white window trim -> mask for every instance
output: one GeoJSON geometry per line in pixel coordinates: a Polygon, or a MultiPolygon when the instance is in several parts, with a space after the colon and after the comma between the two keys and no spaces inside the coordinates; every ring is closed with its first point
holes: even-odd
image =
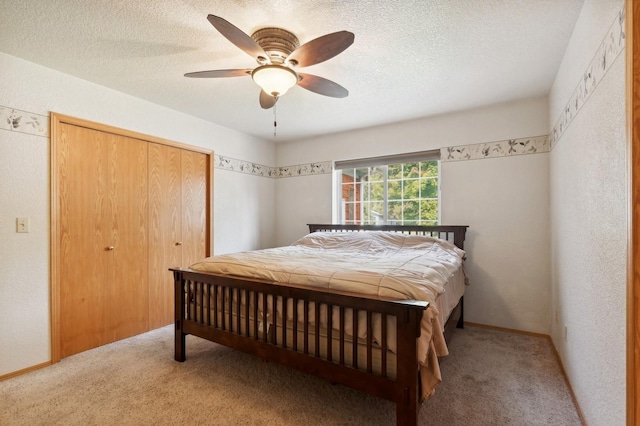
{"type": "MultiPolygon", "coordinates": [[[[334,196],[334,202],[332,208],[332,217],[333,223],[344,223],[344,214],[345,204],[342,199],[342,169],[359,168],[377,166],[392,164],[415,162],[438,161],[438,189],[437,196],[438,210],[437,217],[438,223],[442,223],[442,213],[441,208],[442,204],[441,195],[442,187],[440,154],[439,150],[425,151],[356,159],[335,161],[333,165],[333,172],[332,176],[334,196]]],[[[383,213],[383,220],[385,224],[388,223],[388,185],[386,181],[387,177],[385,172],[385,184],[384,188],[385,210],[383,213]]]]}

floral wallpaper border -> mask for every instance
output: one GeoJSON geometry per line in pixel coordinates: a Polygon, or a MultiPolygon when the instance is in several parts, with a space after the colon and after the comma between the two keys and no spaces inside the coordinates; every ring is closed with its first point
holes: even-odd
{"type": "Polygon", "coordinates": [[[551,150],[556,145],[564,133],[603,78],[617,58],[625,49],[625,20],[626,18],[625,7],[623,6],[610,28],[588,67],[585,71],[582,77],[560,116],[550,134],[551,150]]]}
{"type": "Polygon", "coordinates": [[[325,162],[316,162],[307,164],[288,166],[280,167],[278,168],[279,172],[278,178],[292,177],[314,175],[332,173],[332,161],[327,161],[325,162]]]}
{"type": "Polygon", "coordinates": [[[3,106],[0,106],[0,129],[19,132],[44,137],[49,137],[49,117],[42,115],[3,106]]]}
{"type": "Polygon", "coordinates": [[[442,148],[440,149],[441,156],[440,161],[445,162],[471,160],[519,155],[541,153],[550,151],[549,135],[506,140],[475,144],[471,145],[464,145],[442,148]]]}
{"type": "Polygon", "coordinates": [[[214,154],[214,168],[259,176],[273,178],[278,178],[278,171],[276,167],[267,166],[256,163],[250,162],[216,154],[214,154]]]}
{"type": "MultiPolygon", "coordinates": [[[[440,148],[441,162],[448,162],[501,157],[550,152],[550,140],[549,135],[538,136],[483,143],[440,148]]],[[[281,178],[328,174],[333,170],[331,161],[319,162],[279,167],[272,167],[216,154],[214,158],[214,168],[272,178],[281,178]]]]}
{"type": "Polygon", "coordinates": [[[280,167],[273,167],[220,155],[215,154],[214,157],[214,167],[220,169],[254,175],[264,177],[275,178],[279,178],[326,174],[332,172],[332,164],[330,161],[280,167]]]}

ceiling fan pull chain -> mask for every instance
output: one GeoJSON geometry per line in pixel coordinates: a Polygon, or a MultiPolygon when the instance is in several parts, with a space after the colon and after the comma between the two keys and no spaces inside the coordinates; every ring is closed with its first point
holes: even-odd
{"type": "Polygon", "coordinates": [[[273,109],[274,121],[274,131],[273,135],[275,139],[277,135],[277,133],[276,135],[277,125],[277,105],[274,105],[273,109]]]}

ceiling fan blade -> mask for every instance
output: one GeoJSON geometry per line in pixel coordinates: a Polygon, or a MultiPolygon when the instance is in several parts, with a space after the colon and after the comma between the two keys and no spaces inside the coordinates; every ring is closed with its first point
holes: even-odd
{"type": "Polygon", "coordinates": [[[183,76],[194,78],[210,78],[233,77],[247,76],[251,75],[251,69],[227,69],[225,70],[212,70],[195,72],[187,73],[183,76]]]}
{"type": "Polygon", "coordinates": [[[320,63],[329,59],[339,54],[349,47],[354,41],[354,34],[347,31],[341,31],[325,35],[310,41],[299,47],[287,57],[287,61],[300,67],[304,67],[320,63]]]}
{"type": "Polygon", "coordinates": [[[273,107],[276,103],[278,99],[278,98],[275,97],[268,94],[263,90],[262,89],[260,93],[259,100],[260,106],[264,109],[269,109],[273,107]]]}
{"type": "Polygon", "coordinates": [[[314,75],[298,73],[301,78],[298,82],[298,85],[313,92],[323,95],[336,98],[342,98],[347,97],[349,93],[347,89],[336,83],[330,80],[320,77],[314,75]]]}
{"type": "Polygon", "coordinates": [[[222,18],[210,14],[207,18],[210,23],[226,38],[239,48],[256,59],[260,59],[260,62],[271,63],[269,55],[262,49],[262,47],[248,35],[241,30],[222,18]]]}

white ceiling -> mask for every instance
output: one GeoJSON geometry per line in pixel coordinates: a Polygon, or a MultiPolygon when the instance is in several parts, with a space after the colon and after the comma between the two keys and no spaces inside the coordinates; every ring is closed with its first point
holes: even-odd
{"type": "Polygon", "coordinates": [[[346,0],[273,0],[269,1],[249,0],[0,0],[0,51],[257,137],[276,141],[294,140],[333,132],[384,124],[511,100],[544,95],[549,92],[584,0],[346,0]],[[349,98],[332,99],[295,86],[277,102],[278,136],[273,139],[273,110],[263,110],[258,103],[259,89],[249,77],[214,79],[188,79],[183,73],[203,70],[256,67],[256,61],[225,39],[206,19],[208,14],[221,16],[248,34],[262,27],[277,26],[295,33],[301,44],[333,31],[348,30],[355,34],[355,43],[341,54],[325,62],[300,70],[335,81],[349,90],[349,98]]]}

